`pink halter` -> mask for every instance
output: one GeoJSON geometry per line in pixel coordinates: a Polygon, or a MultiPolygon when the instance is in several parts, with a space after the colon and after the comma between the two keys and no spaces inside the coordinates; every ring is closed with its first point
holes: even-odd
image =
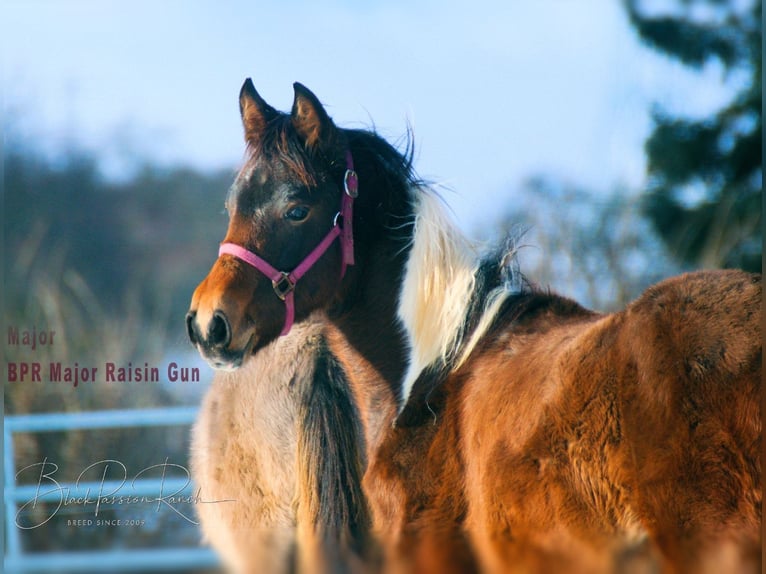
{"type": "Polygon", "coordinates": [[[342,257],[341,278],[345,275],[347,265],[354,265],[353,226],[353,201],[358,195],[358,177],[354,170],[352,154],[347,150],[346,155],[347,170],[344,175],[344,192],[340,210],[335,216],[332,227],[325,237],[292,272],[279,271],[259,256],[238,245],[231,243],[222,243],[219,249],[219,256],[227,254],[238,258],[252,266],[271,280],[275,293],[286,304],[286,319],[280,336],[288,335],[295,320],[294,290],[297,282],[319,259],[331,245],[336,237],[340,237],[342,257]],[[339,220],[343,222],[340,227],[339,220]]]}

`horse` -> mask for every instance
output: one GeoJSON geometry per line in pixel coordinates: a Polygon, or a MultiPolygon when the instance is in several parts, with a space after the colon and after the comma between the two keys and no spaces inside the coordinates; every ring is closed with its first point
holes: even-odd
{"type": "Polygon", "coordinates": [[[359,425],[344,376],[322,336],[322,322],[313,316],[294,326],[290,333],[267,346],[235,371],[218,371],[206,396],[192,431],[191,474],[203,502],[196,509],[205,540],[217,551],[228,571],[241,574],[301,572],[305,573],[360,572],[367,563],[376,563],[369,533],[369,516],[360,487],[363,465],[359,425]]]}
{"type": "Polygon", "coordinates": [[[328,346],[346,374],[363,429],[366,466],[362,483],[387,572],[760,572],[761,277],[734,270],[693,272],[655,284],[622,311],[602,315],[530,282],[520,272],[513,248],[479,250],[455,227],[441,197],[414,174],[411,146],[402,153],[372,130],[338,128],[313,92],[296,82],[292,110],[284,114],[266,103],[248,78],[240,91],[240,111],[247,142],[247,158],[228,195],[229,226],[216,263],[195,292],[187,319],[200,353],[231,369],[276,339],[288,323],[322,310],[328,346]]]}

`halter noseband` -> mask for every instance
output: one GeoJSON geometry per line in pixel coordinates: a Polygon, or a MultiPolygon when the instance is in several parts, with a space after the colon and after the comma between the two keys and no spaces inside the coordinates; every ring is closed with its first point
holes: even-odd
{"type": "Polygon", "coordinates": [[[346,170],[343,181],[344,189],[340,210],[334,218],[332,228],[322,240],[297,267],[288,273],[276,269],[258,255],[234,243],[222,243],[219,249],[219,256],[227,254],[238,258],[252,266],[271,280],[275,293],[286,304],[286,316],[284,326],[279,336],[287,335],[290,331],[295,317],[294,290],[297,282],[312,267],[334,242],[335,238],[340,237],[342,257],[341,278],[345,275],[347,265],[354,265],[353,226],[353,201],[358,195],[358,178],[354,168],[352,154],[346,151],[346,170]],[[338,223],[342,219],[342,226],[338,223]]]}

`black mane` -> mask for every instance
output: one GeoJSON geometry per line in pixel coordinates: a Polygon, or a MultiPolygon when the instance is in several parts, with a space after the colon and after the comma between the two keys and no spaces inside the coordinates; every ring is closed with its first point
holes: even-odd
{"type": "Polygon", "coordinates": [[[413,190],[422,183],[415,173],[413,166],[414,148],[411,135],[408,131],[404,152],[400,151],[373,130],[349,129],[341,130],[347,141],[359,179],[358,217],[360,225],[355,225],[355,234],[360,235],[360,240],[368,231],[384,232],[389,235],[393,231],[396,238],[409,242],[412,232],[413,190]]]}

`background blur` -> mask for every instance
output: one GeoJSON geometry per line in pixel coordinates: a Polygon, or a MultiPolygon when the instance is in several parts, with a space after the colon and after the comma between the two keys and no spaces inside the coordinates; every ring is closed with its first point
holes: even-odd
{"type": "MultiPolygon", "coordinates": [[[[248,75],[269,104],[286,111],[292,103],[292,82],[299,80],[315,92],[341,127],[373,126],[392,141],[402,142],[408,123],[413,126],[419,175],[439,183],[463,230],[475,238],[488,241],[523,230],[522,270],[535,281],[600,310],[617,309],[658,279],[692,268],[740,267],[760,272],[762,259],[761,2],[757,0],[586,0],[438,2],[434,0],[231,2],[164,0],[3,0],[0,6],[2,46],[4,338],[8,325],[44,327],[58,332],[60,344],[31,351],[4,344],[4,361],[163,364],[170,358],[204,369],[202,383],[80,386],[4,382],[4,414],[197,405],[211,375],[185,341],[184,317],[192,291],[210,267],[227,224],[222,201],[244,151],[236,95],[248,75]]],[[[158,456],[185,463],[188,434],[151,429],[30,435],[16,439],[16,469],[48,456],[73,470],[108,456],[142,469],[158,456]]],[[[23,538],[27,550],[124,547],[141,543],[126,537],[197,544],[197,533],[186,525],[156,521],[142,529],[85,531],[52,524],[23,538]]]]}

